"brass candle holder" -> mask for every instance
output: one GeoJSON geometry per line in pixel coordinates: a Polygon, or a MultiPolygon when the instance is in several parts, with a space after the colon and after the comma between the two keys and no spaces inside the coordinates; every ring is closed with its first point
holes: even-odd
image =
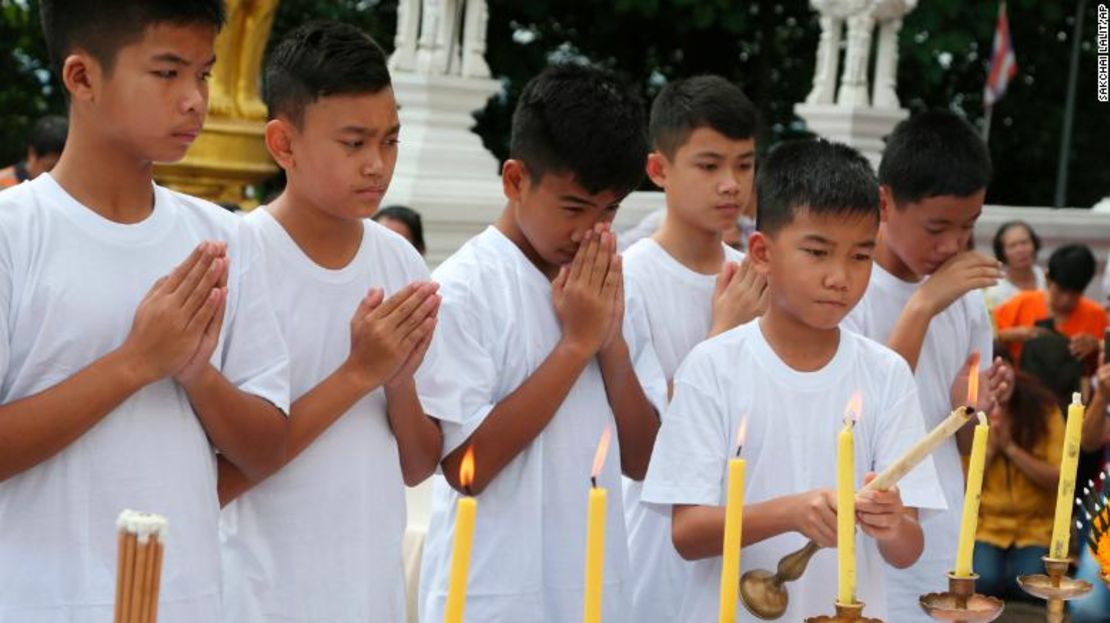
{"type": "Polygon", "coordinates": [[[862,613],[864,604],[860,602],[848,604],[838,602],[834,605],[836,614],[832,616],[824,615],[809,618],[805,619],[805,623],[842,623],[846,622],[869,623],[884,623],[881,619],[865,617],[862,613]]]}
{"type": "Polygon", "coordinates": [[[740,581],[740,594],[742,603],[751,614],[762,620],[775,620],[782,617],[788,606],[789,596],[784,584],[798,579],[805,571],[810,559],[822,548],[814,542],[809,540],[806,546],[781,559],[775,573],[760,569],[749,571],[743,574],[740,581]]]}
{"type": "Polygon", "coordinates": [[[945,592],[931,593],[921,596],[919,600],[920,605],[927,615],[936,620],[957,623],[984,623],[995,620],[1003,612],[1005,602],[996,598],[975,593],[975,583],[979,576],[975,574],[965,577],[949,573],[949,590],[945,592]]]}
{"type": "Polygon", "coordinates": [[[1064,602],[1083,596],[1090,592],[1093,587],[1091,583],[1066,576],[1071,560],[1066,558],[1058,559],[1047,556],[1042,558],[1048,575],[1038,574],[1021,576],[1017,578],[1018,584],[1026,593],[1047,601],[1047,609],[1046,622],[1051,623],[1062,623],[1064,619],[1064,602]]]}

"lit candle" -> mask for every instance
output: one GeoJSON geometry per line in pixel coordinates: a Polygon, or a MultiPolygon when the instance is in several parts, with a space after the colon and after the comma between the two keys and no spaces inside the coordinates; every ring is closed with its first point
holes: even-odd
{"type": "Polygon", "coordinates": [[[854,433],[853,428],[861,413],[861,395],[857,391],[851,398],[846,408],[843,428],[838,435],[837,474],[837,537],[838,559],[838,603],[848,605],[855,604],[856,569],[855,564],[855,493],[854,433]]]}
{"type": "Polygon", "coordinates": [[[723,561],[721,575],[719,613],[719,623],[735,623],[736,618],[741,551],[745,464],[740,455],[746,435],[747,418],[743,417],[738,428],[736,446],[736,456],[729,461],[724,535],[722,557],[723,561]]]}
{"type": "MultiPolygon", "coordinates": [[[[471,555],[476,513],[476,499],[468,495],[459,499],[457,505],[454,540],[449,579],[449,585],[444,616],[445,623],[462,623],[466,597],[469,564],[471,555]]],[[[475,466],[472,446],[465,453],[460,465],[459,476],[460,485],[469,493],[469,488],[473,481],[475,466]]]]}
{"type": "Polygon", "coordinates": [[[1051,544],[1050,558],[1063,559],[1067,557],[1069,548],[1072,498],[1074,494],[1076,473],[1079,455],[1081,426],[1084,415],[1084,410],[1079,393],[1073,393],[1073,399],[1068,408],[1062,457],[1060,465],[1057,502],[1051,544]]]}
{"type": "Polygon", "coordinates": [[[606,489],[597,486],[597,478],[604,464],[611,436],[611,429],[607,427],[603,432],[595,453],[588,502],[584,610],[583,622],[588,623],[600,623],[602,607],[602,590],[604,559],[604,547],[607,493],[606,489]]]}
{"type": "Polygon", "coordinates": [[[969,577],[973,575],[972,562],[986,455],[986,448],[989,432],[986,415],[981,411],[977,413],[979,423],[975,428],[972,449],[969,459],[967,480],[955,571],[957,577],[969,577]]]}

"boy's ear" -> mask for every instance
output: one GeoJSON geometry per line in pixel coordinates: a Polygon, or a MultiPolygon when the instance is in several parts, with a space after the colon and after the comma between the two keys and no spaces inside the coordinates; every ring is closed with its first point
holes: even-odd
{"type": "Polygon", "coordinates": [[[274,160],[282,169],[289,170],[296,164],[292,151],[292,140],[295,129],[291,123],[284,119],[278,118],[268,121],[264,130],[264,137],[267,148],[274,160]]]}
{"type": "Polygon", "coordinates": [[[645,168],[648,177],[659,188],[665,188],[666,174],[667,164],[666,157],[658,151],[652,151],[648,156],[645,168]]]}
{"type": "Polygon", "coordinates": [[[502,170],[502,179],[504,196],[511,201],[518,201],[521,197],[523,191],[523,187],[528,177],[527,169],[522,161],[513,159],[507,159],[503,165],[502,170]]]}
{"type": "Polygon", "coordinates": [[[759,231],[755,231],[750,236],[747,256],[758,273],[765,276],[770,273],[771,243],[769,236],[763,232],[759,231]]]}
{"type": "Polygon", "coordinates": [[[880,222],[885,224],[888,220],[890,212],[895,209],[892,190],[889,185],[880,185],[880,222]]]}
{"type": "Polygon", "coordinates": [[[99,63],[89,55],[83,52],[77,52],[67,56],[62,64],[61,81],[74,102],[92,102],[95,98],[97,84],[103,76],[103,72],[99,63]]]}

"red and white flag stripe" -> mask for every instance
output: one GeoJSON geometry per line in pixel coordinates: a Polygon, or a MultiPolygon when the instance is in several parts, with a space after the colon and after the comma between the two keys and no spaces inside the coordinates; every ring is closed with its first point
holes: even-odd
{"type": "Polygon", "coordinates": [[[1018,69],[1011,38],[1005,3],[1001,1],[994,35],[990,68],[984,91],[984,105],[990,107],[1005,94],[1009,82],[1017,73],[1018,69]]]}

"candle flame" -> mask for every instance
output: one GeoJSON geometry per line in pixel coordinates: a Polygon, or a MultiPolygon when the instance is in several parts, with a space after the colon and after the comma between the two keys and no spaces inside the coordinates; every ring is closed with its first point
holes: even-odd
{"type": "Polygon", "coordinates": [[[596,450],[591,473],[591,478],[596,479],[604,465],[611,439],[612,429],[607,426],[602,433],[596,450]]]}
{"type": "Polygon", "coordinates": [[[979,383],[979,372],[980,354],[976,350],[972,355],[970,362],[968,376],[968,392],[967,396],[968,406],[974,409],[978,403],[979,383]]]}
{"type": "Polygon", "coordinates": [[[459,473],[459,482],[463,488],[468,488],[473,483],[475,471],[475,463],[473,446],[469,446],[460,464],[459,473]]]}
{"type": "Polygon", "coordinates": [[[736,456],[739,456],[746,439],[748,423],[748,416],[744,415],[739,423],[736,435],[736,456]]]}
{"type": "Polygon", "coordinates": [[[858,421],[862,414],[862,396],[861,392],[857,390],[852,395],[845,408],[844,416],[843,420],[846,426],[854,426],[858,421]]]}

